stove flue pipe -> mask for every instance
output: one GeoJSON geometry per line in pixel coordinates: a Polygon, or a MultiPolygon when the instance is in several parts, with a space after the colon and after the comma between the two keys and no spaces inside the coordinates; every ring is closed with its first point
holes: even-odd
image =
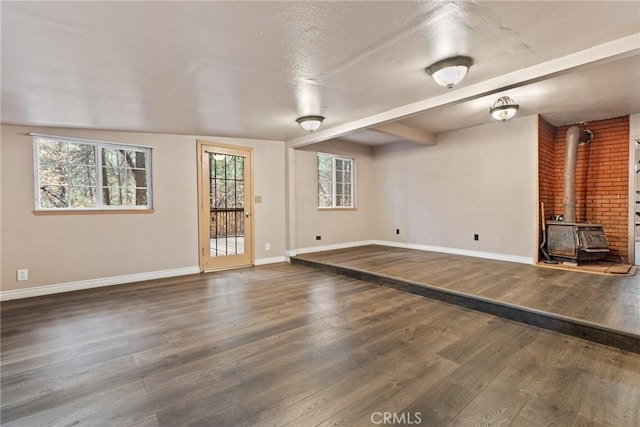
{"type": "Polygon", "coordinates": [[[582,129],[577,126],[572,126],[567,130],[564,172],[563,179],[563,221],[568,222],[577,223],[576,212],[576,173],[578,150],[578,145],[589,144],[593,138],[593,134],[591,131],[582,129]]]}

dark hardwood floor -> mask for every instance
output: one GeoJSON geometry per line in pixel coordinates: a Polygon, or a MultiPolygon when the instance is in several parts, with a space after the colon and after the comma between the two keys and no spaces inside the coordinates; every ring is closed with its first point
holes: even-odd
{"type": "Polygon", "coordinates": [[[1,303],[1,422],[3,426],[187,426],[370,426],[388,411],[416,425],[434,426],[511,424],[515,426],[640,426],[640,355],[630,353],[372,284],[296,265],[279,264],[5,302],[1,303]]]}
{"type": "Polygon", "coordinates": [[[599,324],[605,327],[640,335],[640,276],[607,275],[551,269],[522,264],[425,251],[374,245],[300,255],[299,258],[342,266],[385,275],[491,299],[599,324]]]}

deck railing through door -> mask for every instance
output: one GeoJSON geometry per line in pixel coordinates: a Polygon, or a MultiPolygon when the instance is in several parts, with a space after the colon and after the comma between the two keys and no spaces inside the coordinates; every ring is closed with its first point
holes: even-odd
{"type": "Polygon", "coordinates": [[[244,208],[210,208],[211,222],[210,238],[214,239],[226,237],[239,237],[244,236],[244,208]]]}

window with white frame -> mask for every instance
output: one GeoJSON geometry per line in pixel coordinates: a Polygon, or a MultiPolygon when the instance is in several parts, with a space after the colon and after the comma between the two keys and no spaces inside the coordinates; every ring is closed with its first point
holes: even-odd
{"type": "Polygon", "coordinates": [[[318,161],[318,208],[355,208],[354,193],[354,159],[350,158],[327,154],[322,153],[318,153],[317,157],[318,161]]]}
{"type": "Polygon", "coordinates": [[[111,210],[152,209],[151,164],[152,149],[148,147],[126,145],[72,138],[38,135],[34,134],[35,196],[36,210],[44,211],[113,209],[111,210]]]}

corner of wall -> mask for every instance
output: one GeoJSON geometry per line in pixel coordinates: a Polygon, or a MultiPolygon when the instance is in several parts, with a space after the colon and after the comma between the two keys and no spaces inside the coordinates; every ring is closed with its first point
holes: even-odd
{"type": "Polygon", "coordinates": [[[640,113],[636,113],[629,116],[630,139],[634,140],[640,140],[640,113]]]}

